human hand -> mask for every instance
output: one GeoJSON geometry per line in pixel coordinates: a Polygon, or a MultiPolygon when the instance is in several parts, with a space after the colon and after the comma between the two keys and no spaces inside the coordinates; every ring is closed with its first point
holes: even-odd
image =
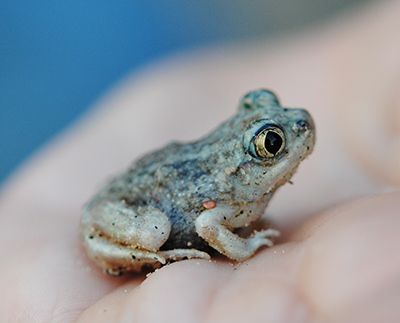
{"type": "MultiPolygon", "coordinates": [[[[344,54],[349,52],[347,32],[333,28],[297,40],[274,44],[272,51],[261,47],[246,51],[222,51],[167,64],[127,82],[99,105],[98,109],[39,153],[3,187],[0,202],[1,253],[3,266],[0,281],[4,297],[0,305],[0,320],[15,322],[49,321],[54,322],[80,321],[173,322],[236,322],[395,322],[399,315],[398,303],[400,292],[400,261],[396,247],[399,243],[399,193],[381,194],[388,189],[386,171],[394,175],[389,179],[395,184],[399,174],[395,164],[389,169],[380,170],[381,163],[369,163],[369,156],[356,149],[360,140],[368,141],[368,136],[358,129],[361,114],[355,103],[363,88],[373,88],[369,79],[352,80],[346,88],[346,77],[337,70],[331,70],[344,54]],[[78,228],[81,207],[107,175],[120,171],[136,156],[166,143],[171,138],[191,139],[199,137],[232,113],[238,97],[248,89],[270,86],[279,93],[284,104],[290,106],[300,105],[309,109],[315,118],[318,134],[316,151],[302,164],[292,186],[286,186],[278,193],[267,213],[274,223],[286,233],[279,246],[261,251],[249,261],[239,266],[233,266],[226,261],[208,262],[193,260],[179,262],[162,268],[146,279],[142,276],[118,279],[105,276],[87,260],[79,243],[78,228]],[[357,134],[357,141],[351,136],[353,128],[357,134]],[[348,110],[349,101],[354,105],[354,110],[348,110]],[[375,173],[375,181],[368,172],[375,173]],[[343,91],[349,87],[355,91],[343,91]]],[[[364,15],[351,31],[367,32],[360,26],[369,20],[364,15]]],[[[394,147],[386,146],[383,154],[389,155],[394,147]]],[[[389,8],[380,13],[388,15],[396,11],[389,8]]],[[[370,91],[365,94],[376,97],[380,93],[370,91]]],[[[394,24],[394,20],[386,19],[386,24],[394,24]]],[[[374,135],[383,129],[376,127],[374,135]]]]}

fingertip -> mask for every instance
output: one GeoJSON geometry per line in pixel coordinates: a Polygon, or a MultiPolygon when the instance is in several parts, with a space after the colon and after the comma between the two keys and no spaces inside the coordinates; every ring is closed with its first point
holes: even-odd
{"type": "Polygon", "coordinates": [[[352,307],[363,303],[379,294],[381,290],[387,288],[388,282],[394,279],[400,271],[400,258],[397,247],[400,243],[398,232],[400,225],[400,219],[398,211],[400,207],[400,192],[393,193],[363,198],[327,212],[322,220],[309,231],[306,237],[303,233],[304,255],[299,275],[299,281],[306,296],[322,315],[329,317],[335,317],[344,313],[352,307]]]}

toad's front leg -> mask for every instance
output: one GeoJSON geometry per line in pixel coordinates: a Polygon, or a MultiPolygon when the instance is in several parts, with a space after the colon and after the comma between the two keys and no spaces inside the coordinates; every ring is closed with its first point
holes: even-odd
{"type": "Polygon", "coordinates": [[[230,230],[246,226],[253,221],[260,217],[259,210],[254,206],[250,206],[242,208],[226,204],[217,206],[213,209],[204,211],[196,220],[196,232],[204,239],[215,249],[226,256],[234,260],[243,261],[251,257],[261,246],[273,246],[273,241],[269,238],[274,238],[279,236],[279,232],[275,230],[271,229],[255,232],[250,238],[241,238],[230,230]]]}

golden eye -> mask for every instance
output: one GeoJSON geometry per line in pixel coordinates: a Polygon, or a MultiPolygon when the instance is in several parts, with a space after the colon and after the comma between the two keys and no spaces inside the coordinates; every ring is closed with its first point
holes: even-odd
{"type": "Polygon", "coordinates": [[[256,137],[254,141],[255,149],[258,156],[262,158],[270,158],[275,156],[281,152],[285,146],[285,136],[282,130],[276,127],[270,127],[261,131],[256,137]]]}

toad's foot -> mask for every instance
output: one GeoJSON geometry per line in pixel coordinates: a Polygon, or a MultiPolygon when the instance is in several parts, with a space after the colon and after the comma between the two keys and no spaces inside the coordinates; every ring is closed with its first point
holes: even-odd
{"type": "Polygon", "coordinates": [[[172,249],[174,250],[160,251],[159,250],[158,254],[165,258],[165,259],[175,261],[183,259],[190,259],[194,258],[201,259],[209,260],[210,256],[206,252],[200,251],[196,249],[172,249]]]}
{"type": "Polygon", "coordinates": [[[251,244],[257,249],[263,246],[265,246],[272,247],[274,244],[273,240],[269,238],[277,238],[280,236],[280,232],[278,230],[272,229],[268,229],[266,230],[259,231],[254,232],[252,236],[248,239],[247,240],[249,244],[251,244]]]}
{"type": "MultiPolygon", "coordinates": [[[[271,229],[257,232],[249,238],[242,238],[229,230],[232,228],[245,226],[249,223],[249,218],[245,216],[238,216],[238,214],[246,214],[237,207],[229,205],[220,205],[213,209],[204,211],[196,220],[196,232],[204,239],[215,249],[226,256],[234,260],[243,261],[251,257],[261,246],[272,246],[274,242],[270,239],[279,236],[279,232],[271,229]]],[[[259,217],[254,216],[251,220],[254,220],[259,217]]]]}
{"type": "Polygon", "coordinates": [[[103,236],[96,234],[92,234],[88,236],[84,236],[85,242],[88,246],[89,255],[104,271],[106,273],[113,276],[119,276],[128,272],[137,272],[141,271],[143,267],[156,268],[167,263],[168,260],[173,261],[195,258],[209,260],[210,256],[206,253],[195,249],[176,249],[164,251],[151,252],[144,250],[132,248],[128,246],[119,245],[112,242],[103,236]]]}

